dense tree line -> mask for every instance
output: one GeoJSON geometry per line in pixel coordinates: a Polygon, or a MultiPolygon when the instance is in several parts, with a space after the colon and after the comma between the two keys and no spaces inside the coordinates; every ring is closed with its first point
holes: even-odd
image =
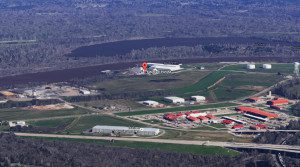
{"type": "MultiPolygon", "coordinates": [[[[251,154],[242,154],[238,156],[232,157],[220,155],[210,156],[176,153],[154,150],[136,149],[112,147],[109,146],[109,142],[104,146],[93,144],[75,142],[53,141],[49,141],[41,139],[32,139],[28,138],[24,139],[18,138],[12,134],[2,134],[0,136],[0,166],[9,166],[17,164],[21,165],[44,166],[153,166],[157,167],[178,166],[208,166],[206,167],[218,166],[222,167],[227,166],[237,166],[241,167],[250,166],[258,166],[271,167],[276,165],[271,155],[255,153],[251,154]]],[[[292,166],[299,166],[299,160],[291,158],[290,157],[287,165],[292,166]]]]}
{"type": "Polygon", "coordinates": [[[278,95],[292,99],[300,99],[300,79],[292,79],[294,80],[290,80],[281,84],[274,88],[273,92],[278,95]]]}
{"type": "Polygon", "coordinates": [[[64,103],[61,100],[57,99],[33,99],[29,101],[12,101],[10,100],[5,103],[0,103],[0,109],[7,108],[21,107],[25,107],[37,105],[37,106],[46,105],[61,103],[64,103]]]}
{"type": "Polygon", "coordinates": [[[192,47],[163,47],[135,50],[128,54],[110,57],[74,58],[66,56],[74,49],[81,46],[120,40],[169,37],[207,37],[211,36],[218,37],[222,36],[247,37],[253,36],[286,41],[300,41],[300,36],[296,33],[300,31],[299,12],[299,1],[278,0],[274,1],[266,0],[243,1],[227,0],[188,0],[184,1],[178,0],[141,0],[137,1],[125,0],[112,1],[106,0],[25,0],[1,0],[0,5],[0,33],[0,76],[49,70],[108,63],[147,59],[162,59],[194,57],[225,56],[295,56],[299,55],[299,46],[284,46],[278,45],[274,46],[246,45],[221,45],[217,43],[192,47]]]}

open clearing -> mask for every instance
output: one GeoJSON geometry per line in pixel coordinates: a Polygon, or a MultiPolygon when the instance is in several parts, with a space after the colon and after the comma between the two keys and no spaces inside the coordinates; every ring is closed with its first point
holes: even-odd
{"type": "Polygon", "coordinates": [[[133,76],[126,78],[119,79],[106,81],[98,83],[95,83],[88,86],[89,87],[93,89],[105,89],[106,91],[113,92],[122,92],[127,91],[125,92],[134,91],[139,91],[158,90],[162,90],[182,87],[187,86],[198,81],[205,76],[211,72],[207,71],[184,71],[184,72],[172,74],[163,75],[141,76],[133,76]]]}
{"type": "Polygon", "coordinates": [[[4,120],[24,120],[28,119],[47,118],[65,116],[78,115],[82,114],[86,114],[90,112],[90,111],[81,108],[77,108],[65,110],[55,110],[51,111],[39,110],[24,110],[15,108],[13,109],[1,109],[0,112],[0,118],[4,120]]]}
{"type": "Polygon", "coordinates": [[[59,119],[43,120],[37,121],[33,121],[27,122],[31,125],[41,127],[51,127],[51,128],[60,126],[61,125],[67,125],[71,123],[74,119],[75,118],[61,118],[59,119]]]}

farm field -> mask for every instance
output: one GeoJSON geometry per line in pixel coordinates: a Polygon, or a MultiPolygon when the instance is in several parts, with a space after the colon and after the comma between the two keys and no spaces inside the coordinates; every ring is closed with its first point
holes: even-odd
{"type": "MultiPolygon", "coordinates": [[[[80,139],[55,138],[50,138],[30,137],[34,139],[55,140],[65,141],[76,142],[81,142],[93,144],[104,145],[104,146],[119,147],[135,148],[144,149],[152,149],[164,151],[169,151],[181,153],[190,153],[198,155],[223,155],[234,156],[239,155],[239,152],[232,150],[220,147],[212,146],[205,146],[185,145],[175,144],[161,143],[145,142],[117,141],[111,142],[104,140],[80,139]]],[[[25,138],[27,137],[22,137],[25,138]]]]}
{"type": "Polygon", "coordinates": [[[27,122],[31,125],[41,127],[56,127],[62,125],[67,125],[71,123],[74,119],[75,118],[61,118],[59,119],[43,120],[37,121],[33,121],[27,122]]]}
{"type": "Polygon", "coordinates": [[[0,112],[0,118],[4,120],[25,120],[30,119],[47,118],[63,116],[68,116],[86,114],[90,112],[90,111],[80,108],[69,109],[65,110],[56,110],[52,111],[38,110],[25,110],[19,109],[13,108],[15,109],[1,109],[0,112]]]}
{"type": "Polygon", "coordinates": [[[225,70],[242,71],[254,72],[271,73],[277,73],[279,72],[283,74],[292,74],[294,69],[294,65],[290,63],[291,64],[272,64],[272,69],[264,69],[262,68],[262,64],[256,64],[256,69],[254,70],[249,70],[246,68],[246,64],[242,64],[230,65],[226,67],[225,67],[221,70],[225,70]]]}
{"type": "Polygon", "coordinates": [[[81,134],[82,132],[87,130],[97,125],[102,125],[121,126],[127,126],[134,127],[132,126],[139,127],[145,127],[145,125],[129,121],[120,119],[119,118],[115,118],[111,116],[99,115],[90,115],[92,116],[87,116],[81,117],[68,129],[65,132],[73,134],[81,134]]]}
{"type": "Polygon", "coordinates": [[[164,113],[171,112],[184,111],[191,110],[204,109],[213,108],[217,108],[228,107],[237,106],[237,104],[235,103],[218,103],[214,104],[211,104],[199,105],[184,107],[165,108],[161,109],[145,110],[140,111],[126,112],[120,113],[116,113],[116,115],[123,116],[141,115],[150,114],[164,113]]]}

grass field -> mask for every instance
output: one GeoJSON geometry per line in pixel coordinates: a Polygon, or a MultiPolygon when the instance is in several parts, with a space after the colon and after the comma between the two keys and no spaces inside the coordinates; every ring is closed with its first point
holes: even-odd
{"type": "Polygon", "coordinates": [[[74,119],[75,118],[61,118],[59,119],[44,120],[36,121],[32,121],[28,122],[30,125],[42,127],[56,127],[60,125],[66,125],[71,123],[74,119]]]}
{"type": "Polygon", "coordinates": [[[249,86],[264,86],[268,87],[275,84],[276,83],[283,79],[282,77],[277,75],[278,74],[245,74],[237,73],[233,73],[227,76],[224,80],[221,85],[225,86],[236,87],[248,85],[249,86]]]}
{"type": "Polygon", "coordinates": [[[164,113],[171,112],[186,111],[191,110],[204,109],[213,108],[217,108],[228,107],[235,106],[238,104],[232,103],[217,103],[215,104],[197,105],[197,106],[179,107],[170,108],[156,109],[150,110],[136,111],[130,112],[116,113],[116,115],[123,116],[141,115],[150,114],[164,113]]]}
{"type": "MultiPolygon", "coordinates": [[[[163,143],[143,142],[120,141],[111,142],[104,140],[83,139],[76,139],[56,138],[44,138],[42,139],[49,140],[57,140],[64,141],[77,142],[81,142],[95,144],[114,147],[139,148],[137,149],[152,149],[156,150],[173,152],[182,153],[189,153],[197,155],[223,155],[234,156],[239,155],[239,152],[232,150],[220,147],[212,146],[205,146],[189,145],[171,144],[163,143]]],[[[32,139],[38,139],[36,137],[32,139]]]]}
{"type": "Polygon", "coordinates": [[[129,126],[134,127],[132,126],[139,127],[145,127],[145,125],[129,121],[116,118],[110,116],[98,115],[95,115],[91,116],[86,116],[79,118],[79,120],[75,123],[70,128],[65,131],[72,134],[81,134],[82,132],[91,128],[94,126],[99,125],[103,125],[122,126],[129,126]]]}
{"type": "Polygon", "coordinates": [[[212,85],[219,80],[231,72],[225,71],[214,71],[202,79],[201,79],[197,82],[196,83],[189,86],[184,87],[172,90],[174,92],[178,95],[187,94],[191,93],[196,94],[198,92],[204,91],[205,90],[210,86],[212,85]]]}
{"type": "Polygon", "coordinates": [[[87,86],[93,89],[98,89],[103,88],[107,91],[112,92],[144,91],[155,90],[161,90],[177,88],[184,87],[196,82],[211,72],[207,71],[201,71],[191,70],[173,74],[156,75],[144,76],[135,76],[124,78],[112,80],[110,80],[98,83],[94,83],[87,86]]]}
{"type": "Polygon", "coordinates": [[[44,111],[38,110],[25,110],[19,109],[13,108],[15,109],[1,109],[0,112],[0,118],[3,120],[24,120],[29,119],[46,118],[62,116],[76,115],[81,114],[85,114],[89,112],[90,111],[81,108],[77,108],[65,110],[44,111]]]}
{"type": "Polygon", "coordinates": [[[262,64],[256,64],[256,69],[254,70],[249,70],[246,68],[246,64],[238,64],[236,65],[230,65],[226,67],[225,67],[221,70],[225,70],[242,71],[256,72],[271,73],[278,73],[278,72],[286,74],[292,74],[294,69],[294,65],[292,64],[272,64],[272,69],[264,69],[262,68],[262,64]]]}

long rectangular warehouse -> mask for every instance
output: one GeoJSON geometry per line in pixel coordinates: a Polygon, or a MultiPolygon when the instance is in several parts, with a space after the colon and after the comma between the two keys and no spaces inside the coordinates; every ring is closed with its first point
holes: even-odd
{"type": "Polygon", "coordinates": [[[147,136],[151,136],[158,135],[160,131],[160,129],[154,128],[138,128],[134,127],[116,126],[110,126],[102,125],[104,126],[97,125],[92,128],[92,133],[112,134],[130,135],[136,135],[147,136]]]}
{"type": "Polygon", "coordinates": [[[273,113],[271,113],[258,109],[250,107],[240,106],[241,107],[237,107],[236,110],[239,111],[244,112],[242,113],[247,113],[253,115],[262,117],[266,117],[270,119],[277,118],[278,118],[278,115],[273,113]]]}

